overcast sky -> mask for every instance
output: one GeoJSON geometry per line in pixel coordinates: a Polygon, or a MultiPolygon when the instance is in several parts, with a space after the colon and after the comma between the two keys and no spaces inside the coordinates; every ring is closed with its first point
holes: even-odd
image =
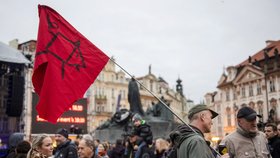
{"type": "Polygon", "coordinates": [[[188,99],[194,100],[195,103],[199,103],[207,92],[212,92],[216,90],[217,83],[223,71],[223,67],[236,65],[255,53],[265,47],[265,40],[280,40],[280,0],[137,0],[59,0],[37,1],[9,0],[0,2],[0,18],[1,22],[0,37],[0,41],[8,44],[9,41],[17,38],[20,43],[37,38],[38,22],[38,4],[48,5],[59,13],[80,32],[109,56],[114,56],[118,64],[131,74],[137,77],[146,75],[148,72],[148,66],[152,64],[152,73],[165,79],[171,88],[175,88],[176,80],[180,77],[183,81],[184,93],[188,99]]]}

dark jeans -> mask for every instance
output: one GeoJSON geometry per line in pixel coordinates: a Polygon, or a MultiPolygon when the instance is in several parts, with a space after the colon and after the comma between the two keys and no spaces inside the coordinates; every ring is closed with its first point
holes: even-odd
{"type": "Polygon", "coordinates": [[[135,158],[140,158],[141,153],[143,146],[147,145],[146,144],[146,143],[144,140],[138,147],[138,148],[135,154],[135,158]]]}

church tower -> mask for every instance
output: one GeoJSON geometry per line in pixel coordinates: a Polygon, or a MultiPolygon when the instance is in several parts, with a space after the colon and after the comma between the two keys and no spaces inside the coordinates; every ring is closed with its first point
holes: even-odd
{"type": "Polygon", "coordinates": [[[176,87],[176,91],[182,95],[183,97],[183,87],[181,83],[182,81],[179,77],[177,81],[176,80],[177,84],[176,87]]]}

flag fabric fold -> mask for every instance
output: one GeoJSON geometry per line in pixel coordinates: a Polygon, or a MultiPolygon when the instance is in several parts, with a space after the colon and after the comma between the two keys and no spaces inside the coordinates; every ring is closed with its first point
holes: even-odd
{"type": "Polygon", "coordinates": [[[60,15],[53,9],[47,6],[40,5],[38,6],[39,14],[39,25],[36,51],[34,69],[32,80],[35,91],[40,97],[38,104],[36,105],[36,109],[40,117],[52,123],[56,123],[58,118],[77,100],[83,97],[85,92],[94,81],[110,58],[100,50],[80,33],[60,15]]]}

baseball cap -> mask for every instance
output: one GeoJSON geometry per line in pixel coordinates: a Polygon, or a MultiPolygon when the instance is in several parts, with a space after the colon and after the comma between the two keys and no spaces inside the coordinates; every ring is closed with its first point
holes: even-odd
{"type": "Polygon", "coordinates": [[[257,117],[261,118],[262,116],[257,114],[256,111],[251,108],[246,106],[247,107],[243,107],[239,110],[237,114],[237,118],[244,118],[249,121],[251,121],[255,119],[257,117]]]}
{"type": "Polygon", "coordinates": [[[209,110],[212,114],[212,119],[216,117],[217,115],[218,117],[218,113],[217,113],[214,111],[210,109],[210,108],[203,104],[199,104],[195,106],[190,109],[188,113],[188,118],[191,119],[193,115],[197,113],[205,110],[209,110]]]}

